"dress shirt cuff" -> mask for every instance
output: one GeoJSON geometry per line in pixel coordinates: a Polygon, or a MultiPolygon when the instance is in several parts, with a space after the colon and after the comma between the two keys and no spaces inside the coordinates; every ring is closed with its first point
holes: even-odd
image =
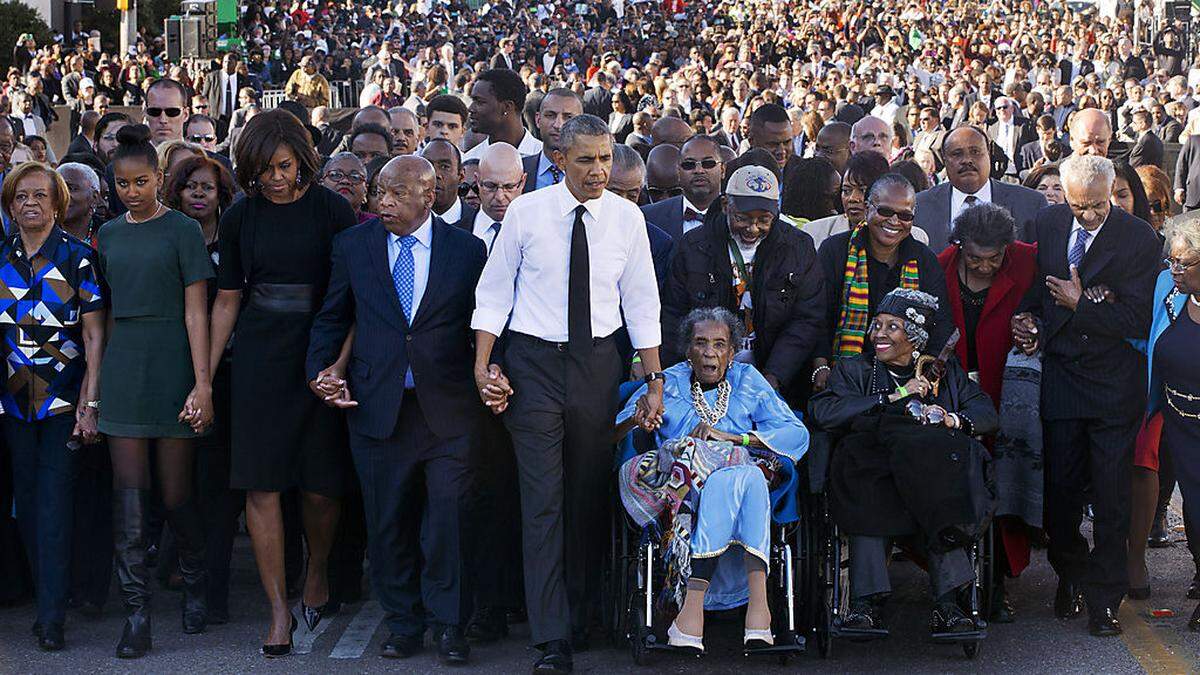
{"type": "Polygon", "coordinates": [[[485,331],[499,337],[509,317],[495,311],[480,307],[475,309],[472,316],[471,325],[471,329],[485,331]]]}
{"type": "MultiPolygon", "coordinates": [[[[641,324],[635,325],[627,324],[627,328],[630,338],[632,346],[636,349],[646,349],[658,347],[662,345],[661,330],[661,326],[657,323],[643,325],[641,324]]],[[[478,316],[478,309],[476,313],[478,316]]]]}

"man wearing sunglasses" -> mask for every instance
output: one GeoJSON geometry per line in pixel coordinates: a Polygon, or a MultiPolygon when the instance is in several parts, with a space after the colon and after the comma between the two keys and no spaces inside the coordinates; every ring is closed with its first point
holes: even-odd
{"type": "Polygon", "coordinates": [[[156,146],[162,143],[183,138],[183,128],[189,116],[187,92],[181,83],[169,79],[164,78],[153,81],[148,87],[144,101],[144,118],[151,131],[151,143],[156,146]]]}
{"type": "Polygon", "coordinates": [[[1018,107],[1017,102],[1006,96],[997,97],[994,104],[997,121],[988,127],[988,135],[1004,152],[1009,161],[1006,175],[1015,178],[1018,173],[1018,164],[1017,160],[1022,139],[1026,133],[1026,125],[1015,117],[1018,107]]]}
{"type": "Polygon", "coordinates": [[[190,115],[184,126],[184,136],[187,141],[197,144],[211,154],[217,152],[217,134],[215,121],[207,115],[203,114],[190,115]]]}
{"type": "Polygon", "coordinates": [[[716,141],[709,137],[696,135],[683,144],[677,168],[677,180],[682,194],[664,199],[643,207],[643,213],[647,221],[666,231],[674,240],[678,240],[687,232],[701,226],[709,208],[718,197],[722,172],[722,162],[716,141]]]}

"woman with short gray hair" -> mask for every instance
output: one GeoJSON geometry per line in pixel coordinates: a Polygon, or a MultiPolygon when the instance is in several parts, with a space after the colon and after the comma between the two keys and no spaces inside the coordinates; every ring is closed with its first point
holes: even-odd
{"type": "MultiPolygon", "coordinates": [[[[1154,312],[1149,338],[1150,383],[1147,418],[1162,412],[1161,443],[1170,449],[1179,486],[1183,496],[1183,511],[1189,549],[1196,569],[1187,597],[1194,599],[1200,596],[1200,516],[1200,434],[1200,361],[1195,357],[1200,343],[1200,212],[1190,212],[1167,220],[1165,225],[1166,247],[1165,269],[1159,274],[1154,295],[1154,312]]],[[[1200,631],[1200,605],[1191,616],[1188,625],[1192,631],[1200,631]]]]}

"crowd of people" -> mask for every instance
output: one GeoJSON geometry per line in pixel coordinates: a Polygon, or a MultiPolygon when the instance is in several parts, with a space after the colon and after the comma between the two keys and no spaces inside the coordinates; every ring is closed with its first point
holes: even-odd
{"type": "Polygon", "coordinates": [[[1054,605],[1060,619],[1086,614],[1092,635],[1119,635],[1122,599],[1151,597],[1146,547],[1169,545],[1164,510],[1178,483],[1197,576],[1186,595],[1200,600],[1200,478],[1189,452],[1200,446],[1200,100],[1184,24],[1120,2],[1114,16],[1045,3],[817,2],[630,3],[545,1],[530,4],[249,2],[240,19],[244,48],[211,61],[164,62],[161,41],[144,37],[126,55],[98,52],[81,25],[46,46],[22,35],[0,95],[3,250],[4,464],[0,509],[12,500],[20,535],[0,530],[25,556],[0,556],[7,597],[36,596],[38,646],[64,649],[68,608],[93,618],[105,610],[114,571],[126,619],[115,654],[136,659],[151,650],[151,580],[181,591],[185,634],[229,621],[229,560],[243,511],[269,612],[260,652],[285,657],[300,621],[311,631],[366,589],[386,611],[383,657],[405,658],[423,649],[428,628],[440,659],[455,664],[524,621],[540,653],[534,672],[567,672],[595,633],[615,480],[631,520],[669,535],[668,644],[703,651],[705,609],[746,606],[745,643],[774,642],[767,590],[770,506],[818,432],[835,446],[829,481],[833,518],[850,543],[850,628],[884,631],[890,549],[897,541],[924,551],[931,576],[934,633],[973,631],[963,589],[990,584],[994,623],[1017,619],[1004,587],[1043,545],[1059,581],[1054,605]],[[978,580],[965,548],[979,536],[995,537],[995,578],[978,580]],[[995,486],[968,477],[959,453],[995,466],[995,486]],[[614,471],[616,443],[641,433],[643,447],[614,471]],[[52,125],[68,125],[71,143],[59,156],[46,138],[52,125]],[[935,497],[957,489],[985,508],[948,507],[935,497]],[[1079,532],[1085,514],[1092,518],[1093,547],[1079,532]]]}

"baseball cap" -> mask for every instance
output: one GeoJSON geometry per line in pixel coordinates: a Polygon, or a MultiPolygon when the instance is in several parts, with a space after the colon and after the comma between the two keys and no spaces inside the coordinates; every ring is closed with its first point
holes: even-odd
{"type": "Polygon", "coordinates": [[[778,179],[773,172],[761,166],[750,165],[739,168],[730,176],[726,188],[726,196],[729,197],[735,210],[742,212],[757,210],[765,210],[775,214],[779,214],[780,189],[778,179]]]}
{"type": "Polygon", "coordinates": [[[79,86],[80,90],[90,87],[95,88],[94,82],[90,77],[85,77],[80,79],[79,86]]]}

